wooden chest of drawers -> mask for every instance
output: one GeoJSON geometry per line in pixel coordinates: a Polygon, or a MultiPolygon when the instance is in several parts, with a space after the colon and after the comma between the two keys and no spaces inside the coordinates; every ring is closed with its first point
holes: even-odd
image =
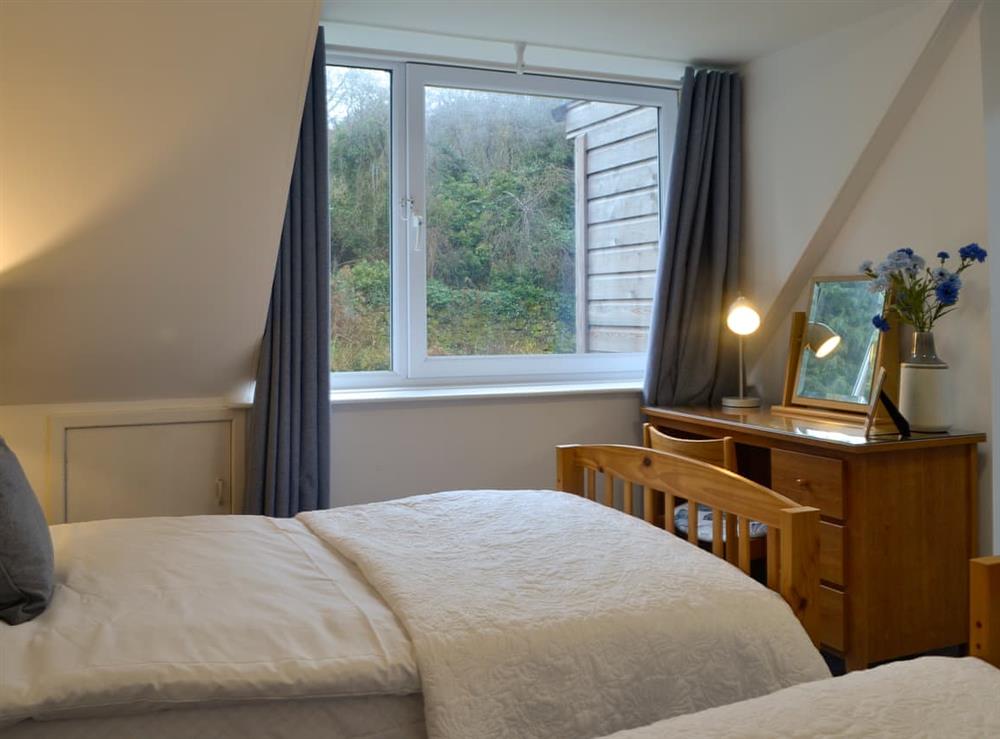
{"type": "Polygon", "coordinates": [[[740,473],[805,505],[821,509],[820,549],[822,638],[824,648],[844,657],[847,669],[859,669],[878,662],[967,643],[968,559],[976,553],[977,444],[986,440],[982,434],[918,435],[905,441],[894,437],[866,440],[857,426],[773,415],[766,410],[737,414],[702,408],[644,408],[649,421],[666,432],[684,436],[714,437],[731,436],[736,440],[740,473]]]}

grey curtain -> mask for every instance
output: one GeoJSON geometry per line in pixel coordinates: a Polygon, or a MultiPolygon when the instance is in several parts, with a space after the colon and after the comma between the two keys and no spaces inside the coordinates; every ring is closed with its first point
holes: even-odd
{"type": "Polygon", "coordinates": [[[248,480],[245,513],[284,517],[329,506],[330,425],[329,368],[330,297],[329,292],[330,252],[326,90],[323,28],[317,37],[275,272],[268,315],[259,359],[251,420],[248,480]]]}
{"type": "Polygon", "coordinates": [[[742,82],[736,73],[688,69],[685,73],[681,91],[666,214],[661,239],[656,292],[654,298],[644,396],[645,404],[659,406],[711,404],[736,388],[735,338],[724,328],[724,310],[737,297],[741,220],[742,140],[742,82]]]}

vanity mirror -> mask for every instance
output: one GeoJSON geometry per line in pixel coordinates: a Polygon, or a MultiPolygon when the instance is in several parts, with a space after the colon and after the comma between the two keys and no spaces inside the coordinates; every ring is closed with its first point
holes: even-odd
{"type": "Polygon", "coordinates": [[[873,382],[879,366],[887,369],[886,389],[894,396],[898,377],[898,331],[881,332],[872,324],[872,317],[883,312],[886,295],[870,292],[870,280],[856,277],[823,277],[812,280],[808,312],[793,314],[783,405],[773,408],[775,412],[841,416],[857,414],[859,419],[865,415],[871,399],[873,382]]]}

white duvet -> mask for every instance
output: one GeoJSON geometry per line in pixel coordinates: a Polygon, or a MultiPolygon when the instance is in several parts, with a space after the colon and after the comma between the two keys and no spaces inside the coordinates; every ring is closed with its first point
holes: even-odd
{"type": "Polygon", "coordinates": [[[830,676],[824,662],[783,600],[730,565],[635,518],[572,495],[537,491],[460,491],[304,514],[299,519],[356,564],[400,618],[413,640],[422,681],[427,726],[430,736],[463,739],[474,737],[589,737],[767,693],[793,684],[830,676]]]}
{"type": "Polygon", "coordinates": [[[810,739],[822,737],[891,738],[929,737],[953,739],[981,739],[1000,736],[1000,670],[974,658],[925,657],[913,661],[893,663],[844,676],[791,687],[767,696],[662,721],[646,727],[614,734],[612,739],[665,739],[677,737],[701,737],[716,739],[761,739],[780,737],[810,739]]]}
{"type": "Polygon", "coordinates": [[[472,491],[427,496],[301,515],[293,522],[242,516],[117,520],[53,527],[58,585],[51,607],[36,620],[13,628],[0,624],[0,727],[23,720],[118,715],[252,702],[422,693],[431,737],[590,737],[758,695],[829,674],[785,602],[731,566],[632,517],[564,493],[472,491]]]}

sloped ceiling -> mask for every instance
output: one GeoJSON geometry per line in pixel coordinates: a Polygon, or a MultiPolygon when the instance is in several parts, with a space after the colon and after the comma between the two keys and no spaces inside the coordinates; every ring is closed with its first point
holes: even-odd
{"type": "MultiPolygon", "coordinates": [[[[821,266],[883,162],[896,143],[979,7],[977,3],[952,1],[897,8],[863,22],[752,62],[744,68],[746,106],[743,286],[764,313],[761,329],[748,344],[750,380],[771,399],[780,398],[790,311],[803,309],[811,276],[824,273],[821,266]]],[[[868,256],[903,244],[869,244],[868,256]]],[[[955,115],[976,117],[978,111],[956,110],[955,115]]],[[[947,150],[949,140],[944,133],[939,145],[947,150]]]]}
{"type": "Polygon", "coordinates": [[[499,41],[523,41],[530,44],[670,60],[738,64],[902,5],[925,4],[928,0],[673,0],[665,1],[639,0],[463,0],[325,0],[323,14],[324,20],[499,41]]]}
{"type": "Polygon", "coordinates": [[[0,404],[224,395],[251,376],[252,358],[262,333],[320,5],[318,0],[230,2],[5,2],[0,3],[0,404]]]}
{"type": "Polygon", "coordinates": [[[762,326],[761,339],[778,328],[853,207],[911,115],[976,7],[976,3],[952,2],[900,7],[809,42],[756,60],[745,67],[745,166],[744,282],[765,314],[774,314],[762,326]]]}

